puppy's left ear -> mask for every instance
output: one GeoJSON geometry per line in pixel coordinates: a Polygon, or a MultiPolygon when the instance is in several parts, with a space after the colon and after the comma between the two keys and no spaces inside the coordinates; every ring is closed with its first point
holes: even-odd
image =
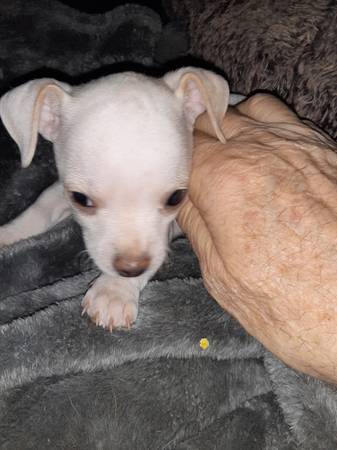
{"type": "Polygon", "coordinates": [[[222,121],[228,108],[229,94],[229,89],[227,81],[219,75],[207,70],[191,67],[186,67],[175,71],[167,73],[163,78],[164,82],[172,89],[177,97],[182,99],[185,113],[189,125],[193,128],[195,122],[198,116],[204,112],[207,111],[210,120],[216,135],[221,142],[227,142],[221,129],[222,121]]]}

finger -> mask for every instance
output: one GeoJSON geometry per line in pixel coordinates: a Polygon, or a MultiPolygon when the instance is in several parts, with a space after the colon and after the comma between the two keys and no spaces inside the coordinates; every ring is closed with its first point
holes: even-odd
{"type": "Polygon", "coordinates": [[[209,235],[208,230],[198,210],[194,207],[193,203],[189,200],[187,200],[184,205],[179,212],[177,219],[178,225],[183,231],[186,235],[194,250],[199,260],[199,261],[203,261],[207,258],[206,254],[209,253],[209,248],[211,244],[211,240],[209,235]]]}
{"type": "Polygon", "coordinates": [[[283,102],[273,95],[267,94],[256,94],[245,101],[237,105],[237,108],[240,113],[256,121],[267,123],[277,123],[284,122],[297,124],[302,122],[297,115],[283,102]]]}
{"type": "Polygon", "coordinates": [[[177,220],[179,225],[190,240],[192,246],[197,254],[198,258],[208,262],[212,259],[211,255],[217,254],[217,260],[221,260],[221,256],[223,253],[223,249],[227,247],[228,243],[228,225],[226,217],[226,195],[220,186],[219,192],[215,192],[211,187],[213,193],[209,195],[209,188],[208,183],[203,184],[203,178],[196,181],[189,191],[188,199],[179,212],[177,220]]]}
{"type": "Polygon", "coordinates": [[[283,102],[273,95],[267,94],[256,94],[235,106],[228,109],[228,111],[223,121],[223,130],[226,138],[229,139],[238,135],[248,128],[252,129],[258,125],[267,123],[282,124],[302,125],[302,122],[296,114],[283,102]]]}
{"type": "Polygon", "coordinates": [[[190,201],[187,201],[179,213],[177,220],[180,227],[185,233],[195,252],[199,262],[205,287],[208,291],[218,302],[224,308],[228,307],[224,303],[224,293],[228,280],[228,275],[226,272],[226,266],[219,253],[199,212],[190,201]]]}
{"type": "MultiPolygon", "coordinates": [[[[229,107],[227,111],[221,127],[226,139],[229,139],[238,135],[245,127],[250,126],[254,126],[255,122],[249,117],[242,113],[235,107],[229,107]]],[[[207,113],[204,113],[197,118],[195,125],[195,131],[201,131],[211,137],[217,139],[215,132],[207,113]]]]}
{"type": "MultiPolygon", "coordinates": [[[[245,129],[254,127],[258,124],[265,123],[279,123],[302,124],[302,122],[296,114],[283,102],[276,97],[269,94],[256,94],[235,106],[229,107],[223,121],[222,130],[227,140],[238,135],[245,129]]],[[[203,113],[196,121],[195,129],[203,132],[210,136],[216,138],[215,132],[207,114],[203,113]]]]}

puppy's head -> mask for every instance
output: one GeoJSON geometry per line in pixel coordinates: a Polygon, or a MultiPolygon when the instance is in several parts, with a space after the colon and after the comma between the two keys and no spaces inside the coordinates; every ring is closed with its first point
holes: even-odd
{"type": "Polygon", "coordinates": [[[219,140],[224,140],[221,130],[221,122],[227,108],[229,92],[227,82],[219,76],[209,71],[192,68],[185,68],[167,74],[160,80],[129,72],[110,76],[79,86],[75,87],[50,79],[33,80],[7,93],[0,101],[0,115],[7,129],[20,148],[22,167],[28,167],[34,155],[38,132],[53,143],[60,179],[65,188],[65,192],[73,206],[75,216],[82,227],[85,241],[89,253],[101,270],[109,274],[118,273],[124,276],[137,276],[147,270],[156,269],[162,262],[166,254],[169,224],[173,221],[184,199],[187,189],[191,158],[193,125],[197,117],[206,110],[219,140]]]}

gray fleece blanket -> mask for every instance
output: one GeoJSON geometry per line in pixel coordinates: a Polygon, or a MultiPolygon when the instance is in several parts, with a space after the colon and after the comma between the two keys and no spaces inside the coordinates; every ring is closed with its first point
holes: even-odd
{"type": "MultiPolygon", "coordinates": [[[[142,292],[139,318],[131,330],[108,332],[91,324],[81,313],[80,302],[89,284],[99,273],[86,255],[79,227],[69,218],[46,233],[0,250],[0,450],[88,449],[121,450],[177,449],[188,450],[228,449],[234,450],[337,449],[337,395],[336,388],[297,373],[281,364],[210,298],[202,284],[197,260],[185,239],[176,240],[165,264],[142,292]],[[209,347],[203,351],[199,344],[201,338],[208,338],[209,347]]],[[[153,11],[138,5],[123,5],[103,15],[89,16],[52,1],[1,0],[0,9],[0,34],[1,85],[3,90],[24,79],[55,70],[76,78],[88,71],[118,62],[128,61],[154,66],[166,55],[179,56],[186,43],[186,38],[176,24],[162,25],[160,18],[153,11]]],[[[20,170],[18,152],[5,130],[0,129],[0,219],[3,224],[26,208],[56,176],[51,147],[42,140],[31,168],[20,170]]]]}

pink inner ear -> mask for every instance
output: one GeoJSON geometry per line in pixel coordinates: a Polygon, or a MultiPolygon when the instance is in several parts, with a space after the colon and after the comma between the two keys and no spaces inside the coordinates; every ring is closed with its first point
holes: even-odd
{"type": "Polygon", "coordinates": [[[43,90],[37,100],[37,110],[40,109],[38,115],[39,131],[43,137],[52,142],[56,139],[60,122],[60,89],[54,85],[49,85],[43,90]]]}
{"type": "Polygon", "coordinates": [[[41,108],[40,115],[40,133],[47,139],[51,141],[55,139],[60,120],[58,115],[52,111],[50,106],[44,101],[41,108]]]}
{"type": "Polygon", "coordinates": [[[199,115],[203,113],[206,109],[205,103],[202,94],[199,89],[198,84],[193,80],[191,79],[186,82],[184,97],[184,108],[187,119],[191,126],[193,126],[196,119],[199,115]]]}

